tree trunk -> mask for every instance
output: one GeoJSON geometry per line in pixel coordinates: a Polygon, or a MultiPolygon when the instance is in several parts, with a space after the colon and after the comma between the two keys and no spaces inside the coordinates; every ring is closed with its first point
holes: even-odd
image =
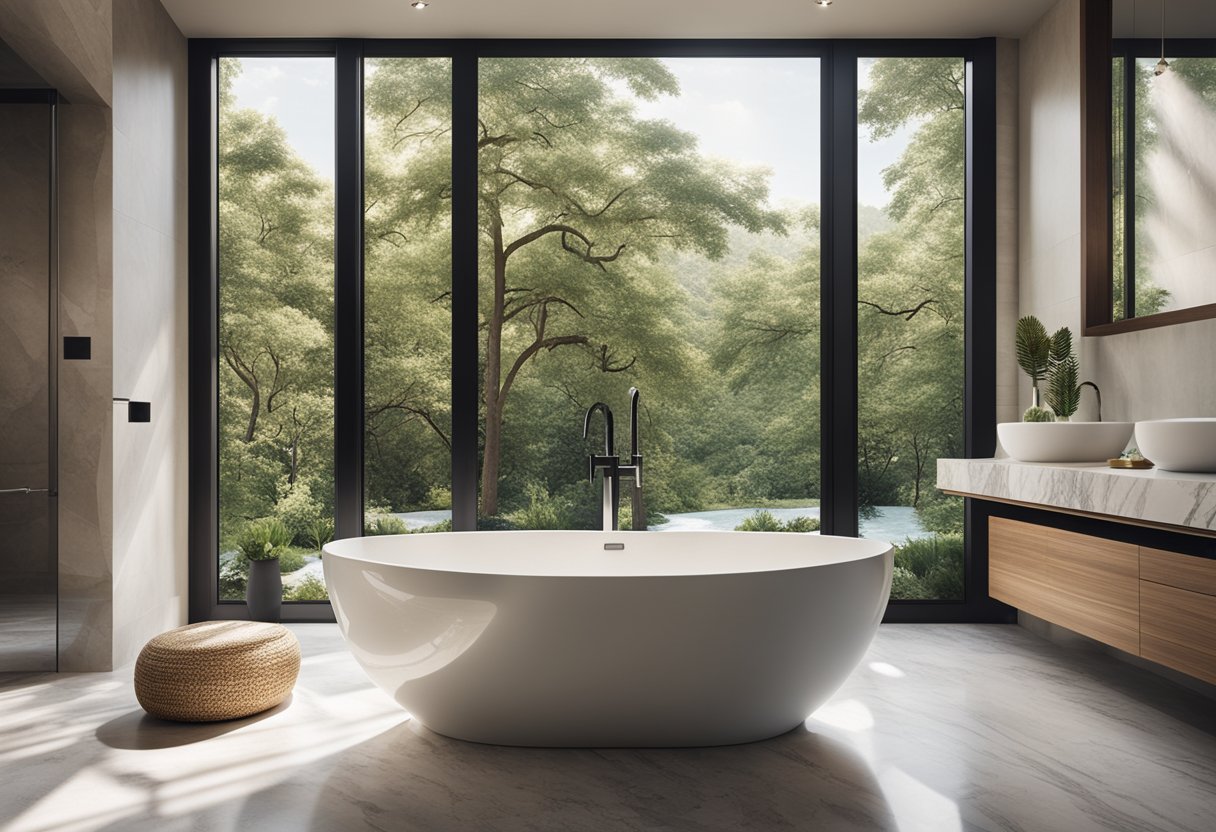
{"type": "Polygon", "coordinates": [[[252,400],[248,422],[244,440],[246,444],[250,443],[254,438],[256,426],[260,410],[260,393],[257,385],[249,384],[252,395],[252,400]]]}
{"type": "Polygon", "coordinates": [[[492,219],[494,285],[493,305],[488,325],[483,397],[485,408],[485,437],[481,483],[481,515],[492,516],[498,514],[498,481],[501,458],[502,402],[500,398],[502,335],[504,321],[506,261],[503,244],[501,219],[495,215],[492,219]]]}

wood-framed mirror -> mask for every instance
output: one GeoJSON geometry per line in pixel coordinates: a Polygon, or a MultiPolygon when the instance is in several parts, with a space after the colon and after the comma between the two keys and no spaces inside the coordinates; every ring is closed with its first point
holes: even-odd
{"type": "Polygon", "coordinates": [[[1216,317],[1216,138],[1216,3],[1211,0],[1081,0],[1082,272],[1082,313],[1084,334],[1092,337],[1216,317]]]}

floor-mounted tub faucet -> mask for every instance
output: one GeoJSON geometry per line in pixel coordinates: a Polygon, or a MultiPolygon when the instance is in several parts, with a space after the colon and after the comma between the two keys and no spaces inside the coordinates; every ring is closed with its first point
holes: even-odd
{"type": "Polygon", "coordinates": [[[631,387],[629,392],[630,398],[630,449],[631,453],[629,463],[619,467],[619,477],[632,480],[631,498],[632,530],[646,530],[646,516],[642,488],[642,477],[643,463],[639,448],[639,413],[640,391],[635,387],[631,387]]]}
{"type": "Polygon", "coordinates": [[[588,437],[591,420],[595,411],[599,410],[603,413],[605,422],[604,451],[603,455],[591,455],[588,459],[589,480],[594,483],[596,472],[602,470],[602,530],[616,530],[618,526],[618,517],[620,470],[619,459],[615,452],[614,423],[611,409],[603,402],[595,402],[587,411],[584,418],[583,433],[584,440],[588,437]]]}

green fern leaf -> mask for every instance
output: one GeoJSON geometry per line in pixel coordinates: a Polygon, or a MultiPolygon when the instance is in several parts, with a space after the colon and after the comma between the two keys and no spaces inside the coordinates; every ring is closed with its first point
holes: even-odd
{"type": "Polygon", "coordinates": [[[1070,354],[1052,370],[1046,392],[1046,401],[1058,417],[1070,418],[1079,408],[1080,392],[1078,381],[1079,369],[1076,357],[1070,354]]]}
{"type": "Polygon", "coordinates": [[[1015,352],[1020,368],[1029,375],[1034,385],[1043,379],[1050,364],[1051,340],[1040,320],[1033,316],[1025,316],[1018,320],[1015,332],[1015,352]]]}
{"type": "Polygon", "coordinates": [[[1072,333],[1068,327],[1063,327],[1055,332],[1050,338],[1049,361],[1051,367],[1060,365],[1073,355],[1073,344],[1072,333]]]}

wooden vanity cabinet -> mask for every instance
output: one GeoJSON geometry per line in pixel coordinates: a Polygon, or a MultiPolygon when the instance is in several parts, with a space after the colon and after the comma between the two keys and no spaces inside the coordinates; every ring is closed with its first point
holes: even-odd
{"type": "Polygon", "coordinates": [[[1020,610],[1131,653],[1139,653],[1139,591],[1138,546],[1000,517],[989,519],[989,595],[1020,610]]]}
{"type": "Polygon", "coordinates": [[[1142,657],[1216,685],[1216,561],[1208,559],[1141,547],[1140,554],[1140,653],[1142,657]]]}
{"type": "Polygon", "coordinates": [[[1139,546],[1128,543],[995,516],[989,518],[989,592],[992,597],[1035,616],[1210,683],[1216,684],[1216,560],[1139,546]]]}

